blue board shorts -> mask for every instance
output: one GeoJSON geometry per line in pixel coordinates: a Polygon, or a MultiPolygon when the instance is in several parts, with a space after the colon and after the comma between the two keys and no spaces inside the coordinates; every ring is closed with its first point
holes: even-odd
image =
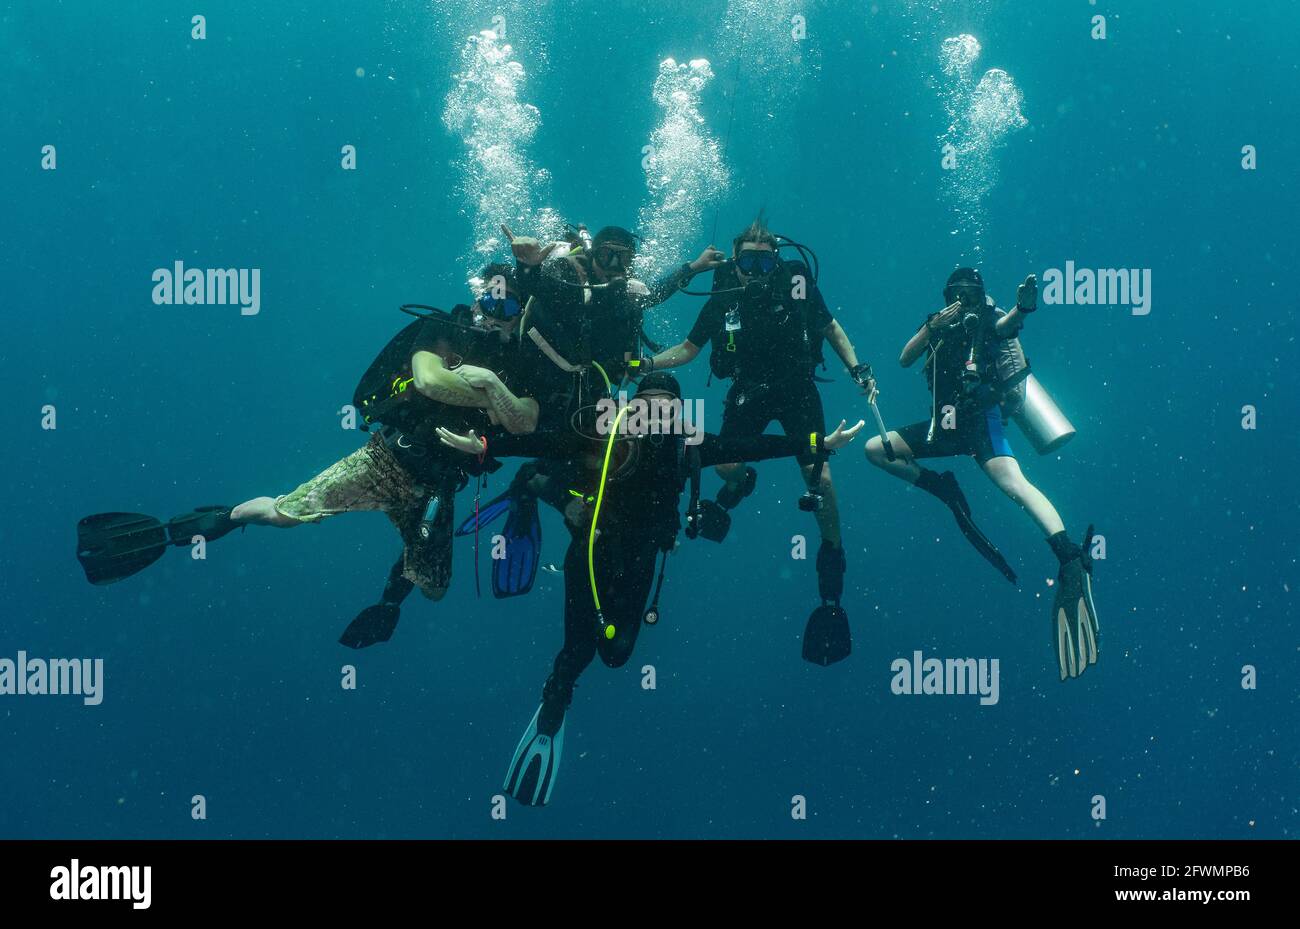
{"type": "Polygon", "coordinates": [[[981,465],[996,457],[1015,457],[1006,435],[1005,424],[1000,407],[994,406],[984,411],[963,415],[959,410],[954,429],[943,429],[942,418],[936,427],[933,441],[926,441],[931,426],[929,420],[911,424],[897,431],[910,448],[917,459],[970,455],[981,465]]]}

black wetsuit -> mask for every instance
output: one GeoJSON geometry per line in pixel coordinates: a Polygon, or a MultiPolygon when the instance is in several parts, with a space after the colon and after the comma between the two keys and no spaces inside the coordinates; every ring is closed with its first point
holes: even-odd
{"type": "MultiPolygon", "coordinates": [[[[773,420],[779,422],[786,435],[806,439],[811,432],[823,433],[825,426],[823,406],[813,377],[816,366],[822,362],[820,348],[825,330],[834,321],[821,294],[801,261],[780,264],[769,287],[752,296],[744,292],[716,293],[706,302],[686,340],[700,348],[710,343],[721,356],[709,359],[715,375],[735,378],[727,394],[720,433],[723,437],[760,435],[773,420]],[[804,276],[806,292],[802,299],[792,299],[795,276],[804,276]]],[[[739,286],[733,275],[717,275],[715,290],[739,286]]]]}
{"type": "MultiPolygon", "coordinates": [[[[624,664],[633,652],[654,578],[658,553],[672,549],[680,527],[680,500],[691,472],[693,452],[697,452],[700,468],[738,460],[760,460],[805,454],[809,439],[767,435],[727,438],[706,434],[693,451],[679,437],[655,435],[631,439],[616,474],[613,462],[600,513],[595,553],[595,574],[604,618],[616,628],[614,639],[600,637],[590,582],[587,553],[590,524],[570,528],[573,537],[564,561],[565,591],[565,642],[554,663],[555,677],[570,686],[598,653],[610,668],[624,664]]],[[[571,432],[490,437],[488,458],[521,456],[543,458],[552,470],[552,482],[560,482],[562,473],[573,478],[580,496],[593,497],[597,493],[605,445],[571,432]]]]}
{"type": "MultiPolygon", "coordinates": [[[[640,358],[644,312],[668,299],[691,274],[686,265],[647,288],[645,293],[634,292],[624,280],[609,286],[580,287],[582,278],[573,260],[564,258],[550,260],[542,266],[520,265],[517,270],[517,280],[523,300],[535,299],[529,316],[535,313],[541,331],[561,356],[576,365],[595,362],[602,366],[613,385],[619,384],[627,371],[629,362],[640,358]]],[[[587,284],[598,284],[593,275],[587,273],[587,284]]]]}
{"type": "MultiPolygon", "coordinates": [[[[442,445],[435,431],[440,426],[462,435],[472,429],[481,434],[495,428],[485,410],[438,402],[418,393],[412,385],[384,409],[377,434],[401,467],[427,488],[429,498],[441,498],[435,517],[423,535],[416,520],[403,533],[406,546],[423,562],[428,564],[440,590],[449,586],[452,572],[452,544],[455,514],[454,499],[469,477],[496,469],[500,464],[484,465],[442,445]]],[[[453,311],[453,321],[435,317],[422,322],[410,346],[408,359],[420,350],[438,354],[451,369],[464,363],[492,370],[516,397],[538,399],[555,392],[560,373],[536,353],[523,351],[515,340],[503,342],[497,333],[468,328],[469,308],[462,306],[453,311]]],[[[392,567],[380,602],[399,605],[411,591],[414,584],[403,576],[405,550],[392,567]]]]}
{"type": "Polygon", "coordinates": [[[1018,339],[1020,327],[999,336],[995,323],[1006,315],[1005,311],[989,306],[980,325],[970,333],[959,324],[935,335],[927,348],[929,355],[924,371],[933,397],[933,419],[910,424],[897,430],[917,459],[969,455],[982,465],[994,457],[1015,457],[1004,430],[1007,416],[1019,401],[1019,392],[1002,393],[999,386],[1015,380],[1015,374],[1026,367],[1018,339]],[[977,378],[963,380],[972,345],[977,342],[974,361],[977,378]],[[952,407],[953,416],[948,415],[944,407],[952,407]]]}

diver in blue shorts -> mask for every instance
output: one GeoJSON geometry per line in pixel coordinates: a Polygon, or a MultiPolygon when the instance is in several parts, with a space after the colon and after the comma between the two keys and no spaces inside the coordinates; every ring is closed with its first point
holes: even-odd
{"type": "Polygon", "coordinates": [[[1005,434],[1007,418],[1025,406],[1030,373],[1018,337],[1026,316],[1036,310],[1037,282],[1032,274],[1018,287],[1017,304],[1011,311],[1002,310],[986,295],[981,274],[972,268],[957,268],[948,279],[944,292],[947,308],[930,316],[903,349],[899,362],[904,368],[928,354],[925,370],[933,398],[931,418],[887,434],[888,444],[878,436],[866,444],[869,462],[937,497],[951,509],[964,536],[1014,585],[1017,577],[1008,563],[971,520],[970,509],[952,471],[936,472],[918,464],[919,459],[971,455],[1003,493],[1022,506],[1044,533],[1061,566],[1052,616],[1054,636],[1062,680],[1077,676],[1097,660],[1097,622],[1091,594],[1090,528],[1082,546],[1070,540],[1055,506],[1023,475],[1005,434]]]}

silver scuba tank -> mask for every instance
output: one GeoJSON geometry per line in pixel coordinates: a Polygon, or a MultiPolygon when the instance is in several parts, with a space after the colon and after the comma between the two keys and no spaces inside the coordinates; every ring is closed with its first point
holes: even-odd
{"type": "Polygon", "coordinates": [[[1024,380],[1024,398],[1017,411],[1012,414],[1012,418],[1040,455],[1046,455],[1059,449],[1075,436],[1077,431],[1031,372],[1024,380]]]}

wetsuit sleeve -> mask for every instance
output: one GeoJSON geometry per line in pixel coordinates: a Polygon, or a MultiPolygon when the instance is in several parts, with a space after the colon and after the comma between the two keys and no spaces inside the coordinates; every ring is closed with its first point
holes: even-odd
{"type": "Polygon", "coordinates": [[[813,302],[812,311],[812,326],[817,332],[822,332],[834,321],[833,317],[819,288],[814,286],[811,291],[810,298],[813,302]]]}
{"type": "Polygon", "coordinates": [[[700,446],[700,463],[704,466],[743,461],[749,462],[786,457],[804,457],[809,450],[809,436],[797,437],[778,435],[734,436],[722,437],[712,434],[706,434],[700,446]]]}
{"type": "Polygon", "coordinates": [[[551,259],[540,265],[526,265],[518,264],[516,270],[516,281],[521,297],[525,303],[532,297],[545,302],[554,302],[566,298],[570,289],[565,286],[564,282],[577,283],[577,274],[567,259],[551,259]]]}
{"type": "Polygon", "coordinates": [[[722,306],[716,297],[711,297],[701,310],[686,339],[700,349],[708,343],[716,332],[721,329],[723,314],[722,306]]]}
{"type": "Polygon", "coordinates": [[[688,265],[684,264],[675,271],[667,275],[648,289],[650,293],[641,299],[642,308],[647,309],[657,306],[664,302],[681,288],[693,275],[688,265]]]}
{"type": "Polygon", "coordinates": [[[590,441],[572,432],[548,431],[525,434],[511,434],[505,433],[489,435],[487,453],[491,458],[514,457],[569,459],[591,449],[590,441]]]}

